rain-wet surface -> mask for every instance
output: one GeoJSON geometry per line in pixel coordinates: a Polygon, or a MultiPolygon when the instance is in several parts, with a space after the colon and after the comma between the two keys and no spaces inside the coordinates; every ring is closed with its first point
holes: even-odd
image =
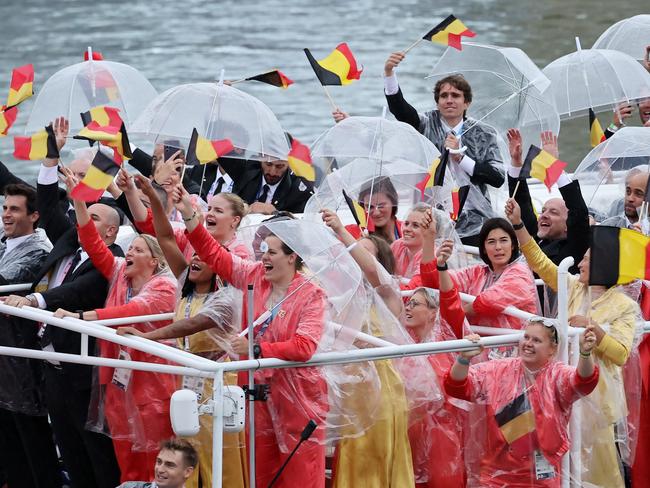
{"type": "MultiPolygon", "coordinates": [[[[32,62],[36,71],[35,91],[58,69],[80,61],[85,49],[90,45],[107,59],[129,64],[141,70],[159,92],[182,83],[216,80],[224,67],[227,79],[237,79],[277,67],[296,82],[287,91],[253,82],[238,86],[269,105],[285,128],[302,141],[311,144],[317,136],[331,125],[330,106],[301,49],[308,47],[317,59],[325,56],[340,42],[347,42],[364,70],[361,80],[349,86],[329,88],[340,109],[356,115],[379,115],[385,102],[382,93],[383,62],[391,51],[405,48],[451,11],[477,33],[476,42],[518,47],[524,50],[540,68],[558,57],[575,50],[575,36],[580,36],[583,48],[588,48],[608,26],[623,18],[650,11],[647,0],[629,0],[614,7],[611,1],[549,0],[539,1],[493,0],[454,2],[372,0],[316,2],[305,0],[228,1],[206,2],[197,0],[145,2],[101,2],[28,0],[18,3],[2,0],[0,5],[2,53],[0,71],[0,97],[5,97],[12,67],[32,62]]],[[[423,43],[410,53],[399,69],[399,78],[407,99],[422,111],[433,105],[430,83],[424,79],[444,49],[440,46],[423,43]]],[[[588,150],[588,121],[584,118],[563,123],[560,141],[561,157],[574,167],[588,150]]],[[[32,181],[38,170],[38,162],[12,160],[13,140],[9,137],[0,140],[0,157],[17,174],[32,181]]],[[[21,134],[34,99],[22,104],[18,121],[9,134],[21,134]]],[[[600,116],[603,127],[609,124],[609,114],[603,112],[600,116]]]]}

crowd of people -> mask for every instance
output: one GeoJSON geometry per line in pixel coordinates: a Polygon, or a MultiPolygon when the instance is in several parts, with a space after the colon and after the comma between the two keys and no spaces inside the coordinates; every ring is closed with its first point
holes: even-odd
{"type": "MultiPolygon", "coordinates": [[[[578,182],[564,172],[557,183],[562,198],[550,198],[537,213],[526,180],[520,179],[523,140],[516,127],[507,132],[510,166],[506,168],[494,128],[467,117],[473,89],[460,74],[439,79],[433,91],[436,108],[422,114],[406,102],[394,71],[406,53],[392,53],[385,63],[384,92],[392,115],[415,128],[440,150],[450,149],[449,171],[490,205],[489,187],[506,187],[511,195],[502,211],[469,204],[457,220],[463,243],[479,247],[475,260],[452,270],[451,259],[461,253],[448,216],[432,202],[398,210],[399,197],[390,177],[379,175],[354,195],[375,225],[370,232],[343,222],[335,209],[320,208],[323,231],[336,235],[360,270],[367,303],[359,320],[365,337],[349,340],[350,350],[371,347],[370,338],[402,345],[467,338],[477,346],[467,351],[365,363],[336,377],[326,366],[255,371],[255,383],[268,385],[267,398],[255,404],[256,484],[268,487],[311,419],[318,425],[273,484],[279,487],[494,487],[517,486],[560,487],[563,457],[572,449],[568,423],[575,405],[580,405],[581,451],[572,454],[584,485],[610,488],[650,486],[650,472],[644,463],[650,446],[649,401],[640,303],[647,293],[645,284],[590,286],[589,226],[599,224],[585,202],[578,182]],[[558,263],[573,257],[568,296],[569,324],[581,330],[577,365],[568,366],[557,357],[564,337],[556,320],[558,263]],[[484,349],[471,324],[523,332],[518,346],[484,349]],[[509,306],[536,316],[528,320],[506,313],[509,306]],[[476,297],[472,302],[461,300],[461,292],[476,297]],[[332,416],[349,419],[347,424],[332,422],[332,416]]],[[[158,143],[151,155],[137,148],[99,201],[91,204],[71,198],[72,191],[89,169],[98,148],[75,150],[72,163],[43,159],[35,186],[20,179],[0,162],[0,190],[4,195],[0,249],[0,284],[33,283],[29,292],[4,296],[4,305],[49,310],[56,317],[90,321],[174,312],[172,321],[137,322],[117,328],[117,334],[154,340],[215,361],[247,359],[251,340],[255,357],[304,362],[331,346],[332,308],[327,288],[274,228],[280,222],[304,222],[297,216],[317,190],[311,182],[294,174],[283,159],[245,160],[237,150],[204,166],[185,168],[185,153],[158,143]],[[240,227],[250,213],[267,219],[247,234],[240,227]],[[250,319],[266,316],[251,338],[240,334],[250,319]],[[254,285],[253,304],[242,292],[254,285]],[[133,237],[127,242],[120,238],[129,227],[133,237]]],[[[1,355],[0,364],[0,469],[8,488],[80,487],[169,488],[212,486],[212,421],[201,416],[198,436],[175,439],[170,420],[170,397],[179,388],[194,390],[200,402],[212,397],[212,380],[120,368],[1,355]]],[[[86,345],[77,332],[5,314],[0,323],[0,345],[78,355],[86,345]]],[[[642,231],[640,215],[650,174],[647,161],[625,177],[625,192],[604,223],[642,231]]],[[[223,435],[223,487],[248,488],[247,436],[242,432],[223,435]]],[[[89,336],[87,348],[100,358],[172,364],[150,353],[89,336]]],[[[69,122],[63,116],[52,122],[59,152],[69,139],[69,122]]],[[[557,134],[541,133],[542,148],[559,157],[557,134]]],[[[616,110],[610,136],[633,109],[616,110]]],[[[247,384],[246,375],[226,375],[226,384],[247,384]]],[[[637,104],[643,124],[649,125],[646,99],[637,104]]],[[[333,115],[337,122],[349,116],[338,109],[333,115]]]]}

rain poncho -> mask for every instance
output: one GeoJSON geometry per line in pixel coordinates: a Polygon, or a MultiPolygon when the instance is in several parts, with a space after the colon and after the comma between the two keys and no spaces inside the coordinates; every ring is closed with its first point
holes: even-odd
{"type": "MultiPolygon", "coordinates": [[[[43,402],[41,382],[41,362],[36,360],[3,355],[0,359],[0,408],[28,415],[46,415],[46,408],[43,402]]],[[[52,247],[42,230],[38,230],[9,252],[6,252],[6,240],[0,242],[0,274],[5,284],[31,282],[43,263],[52,247]]],[[[5,346],[40,350],[39,340],[37,336],[38,328],[35,323],[13,316],[5,315],[0,319],[0,345],[5,346]]]]}
{"type": "Polygon", "coordinates": [[[485,430],[487,446],[477,445],[470,440],[464,450],[482,449],[479,482],[481,487],[560,487],[560,467],[563,454],[568,451],[570,445],[567,430],[572,404],[581,397],[589,394],[597,385],[599,374],[597,366],[590,378],[579,377],[576,369],[555,361],[549,363],[535,373],[532,379],[527,379],[526,369],[520,358],[505,358],[486,362],[470,367],[468,377],[463,381],[455,381],[447,374],[444,385],[447,393],[451,396],[486,406],[487,416],[481,426],[485,430]],[[550,474],[552,468],[552,477],[544,479],[536,475],[536,467],[546,466],[545,473],[550,474]],[[515,430],[514,425],[526,427],[515,430]]]}
{"type": "MultiPolygon", "coordinates": [[[[232,338],[239,327],[241,307],[241,292],[231,287],[226,287],[209,294],[192,293],[180,299],[176,311],[175,320],[178,321],[200,315],[206,316],[213,320],[215,333],[212,328],[178,339],[178,347],[192,353],[215,360],[223,351],[226,338],[232,338]]],[[[238,488],[247,487],[246,458],[244,433],[223,433],[223,469],[222,480],[223,486],[238,488]]],[[[199,416],[200,433],[188,439],[198,452],[199,466],[185,484],[186,488],[199,488],[199,477],[203,486],[212,486],[212,465],[213,417],[205,415],[199,416]]],[[[199,397],[199,402],[204,403],[212,399],[213,391],[213,380],[184,377],[179,380],[178,389],[185,388],[195,391],[199,397]]],[[[236,373],[227,373],[224,377],[225,384],[237,384],[236,373]]],[[[178,288],[182,288],[181,282],[178,288]]]]}
{"type": "MultiPolygon", "coordinates": [[[[606,334],[595,349],[595,359],[600,368],[600,377],[597,389],[590,397],[581,403],[583,417],[590,419],[588,423],[582,423],[583,469],[582,479],[598,486],[616,487],[624,486],[622,476],[619,472],[614,430],[617,429],[617,435],[625,436],[625,425],[628,412],[626,401],[625,388],[640,388],[640,385],[624,385],[622,367],[629,358],[635,337],[639,312],[637,305],[615,287],[610,288],[589,304],[588,287],[580,283],[574,275],[569,278],[569,292],[568,315],[588,315],[605,330],[606,334]]],[[[520,248],[533,269],[552,289],[557,290],[557,266],[546,257],[532,238],[520,248]]]]}
{"type": "MultiPolygon", "coordinates": [[[[88,417],[89,429],[107,433],[112,437],[123,480],[151,477],[159,442],[171,436],[172,432],[169,417],[169,400],[175,389],[175,379],[167,374],[100,367],[92,394],[88,417]]],[[[99,319],[155,314],[173,311],[175,303],[176,279],[166,270],[152,276],[133,297],[130,282],[124,275],[126,263],[124,258],[118,258],[112,255],[96,231],[95,224],[91,221],[78,228],[79,240],[98,271],[108,279],[110,284],[105,308],[96,310],[99,319]]],[[[101,357],[166,364],[164,359],[129,348],[97,340],[101,357]]],[[[168,321],[132,324],[138,330],[145,332],[167,325],[168,321]]]]}
{"type": "Polygon", "coordinates": [[[422,255],[422,248],[413,253],[404,243],[403,239],[401,238],[391,243],[391,249],[395,258],[395,274],[407,278],[411,278],[418,272],[422,255]]]}
{"type": "MultiPolygon", "coordinates": [[[[309,440],[305,441],[280,479],[280,486],[319,487],[324,481],[324,448],[318,443],[323,441],[325,434],[323,426],[327,412],[327,386],[318,367],[308,368],[270,369],[255,372],[255,383],[270,385],[270,394],[266,402],[257,402],[255,411],[257,458],[257,483],[265,487],[288,454],[299,441],[301,432],[311,418],[320,426],[309,440]]],[[[262,356],[297,361],[307,361],[315,352],[323,333],[325,308],[325,296],[323,291],[313,283],[305,283],[306,279],[297,272],[286,293],[287,299],[268,323],[259,327],[254,340],[260,345],[262,356]]],[[[247,261],[231,254],[214,240],[201,225],[187,235],[198,256],[205,262],[224,280],[239,289],[246,289],[249,284],[253,284],[255,295],[253,307],[255,318],[267,310],[267,301],[272,291],[272,286],[264,277],[264,265],[260,262],[247,261]]]]}

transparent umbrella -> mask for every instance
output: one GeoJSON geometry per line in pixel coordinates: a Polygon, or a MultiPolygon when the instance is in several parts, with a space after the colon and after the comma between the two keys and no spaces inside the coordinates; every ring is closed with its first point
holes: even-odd
{"type": "MultiPolygon", "coordinates": [[[[196,83],[177,86],[167,90],[152,100],[131,128],[130,134],[145,136],[157,144],[170,140],[178,140],[182,146],[187,147],[193,129],[196,128],[200,135],[211,140],[230,139],[241,158],[252,159],[268,157],[285,159],[289,151],[289,146],[284,131],[273,112],[260,100],[233,87],[218,83],[196,83]]],[[[228,157],[238,157],[233,153],[228,157]]]]}
{"type": "Polygon", "coordinates": [[[553,61],[542,70],[551,81],[557,109],[563,120],[585,115],[591,107],[595,111],[611,109],[620,102],[636,100],[650,96],[650,74],[635,59],[619,51],[600,49],[578,49],[578,51],[564,56],[553,61]]]}
{"type": "Polygon", "coordinates": [[[611,137],[591,150],[582,161],[574,173],[574,177],[579,180],[583,196],[588,205],[598,212],[604,218],[622,215],[625,195],[625,178],[637,171],[650,172],[650,127],[623,127],[611,137]]]}
{"type": "Polygon", "coordinates": [[[156,97],[157,92],[144,75],[131,66],[117,62],[88,60],[62,69],[50,77],[38,92],[24,133],[32,133],[40,130],[57,117],[64,116],[70,121],[70,133],[76,133],[83,127],[80,114],[96,106],[106,105],[118,108],[128,130],[148,103],[156,97]]]}
{"type": "Polygon", "coordinates": [[[333,169],[342,168],[353,161],[364,160],[374,168],[374,162],[382,165],[387,163],[412,165],[427,169],[440,154],[439,150],[425,137],[408,124],[387,119],[383,117],[355,117],[347,118],[332,127],[319,136],[311,148],[312,160],[317,172],[317,184],[333,169]]]}
{"type": "Polygon", "coordinates": [[[469,113],[472,117],[493,126],[497,131],[504,132],[511,128],[519,128],[528,144],[539,144],[541,131],[550,130],[558,134],[560,123],[550,86],[551,82],[524,52],[517,48],[494,46],[475,43],[464,43],[462,52],[448,47],[434,67],[429,79],[437,80],[452,74],[462,74],[472,86],[473,95],[469,113]]]}
{"type": "Polygon", "coordinates": [[[641,60],[645,58],[646,46],[650,46],[650,15],[646,14],[642,14],[621,20],[613,25],[603,32],[593,45],[593,49],[607,49],[620,51],[628,55],[637,60],[641,60]]]}

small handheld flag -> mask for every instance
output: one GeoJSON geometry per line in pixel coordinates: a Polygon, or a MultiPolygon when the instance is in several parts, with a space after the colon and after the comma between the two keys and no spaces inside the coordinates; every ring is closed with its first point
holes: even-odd
{"type": "Polygon", "coordinates": [[[630,229],[606,226],[591,226],[590,256],[590,268],[589,285],[595,285],[612,286],[618,284],[626,284],[638,279],[643,280],[650,280],[650,237],[630,229]]]}
{"type": "Polygon", "coordinates": [[[187,151],[186,160],[188,165],[206,164],[215,160],[231,152],[234,148],[230,139],[217,140],[212,141],[203,137],[199,136],[198,132],[194,127],[187,151]]]}
{"type": "Polygon", "coordinates": [[[595,147],[606,140],[605,134],[599,121],[596,116],[595,112],[590,107],[589,112],[590,141],[591,147],[595,147]]]}
{"type": "Polygon", "coordinates": [[[548,152],[541,149],[534,145],[531,145],[524,162],[521,170],[520,179],[525,179],[528,177],[533,177],[544,183],[550,192],[553,184],[557,182],[567,164],[554,156],[548,152]]]}
{"type": "Polygon", "coordinates": [[[309,50],[305,48],[304,51],[318,79],[323,86],[332,85],[347,85],[360,78],[363,69],[358,69],[356,61],[351,51],[346,43],[341,43],[325,58],[318,61],[314,58],[309,50]]]}
{"type": "Polygon", "coordinates": [[[114,152],[115,161],[121,164],[123,160],[132,158],[132,155],[128,138],[124,124],[119,114],[119,110],[113,107],[103,106],[99,106],[80,114],[82,121],[85,126],[73,139],[88,140],[91,146],[97,141],[104,145],[112,148],[114,152]]]}
{"type": "Polygon", "coordinates": [[[72,190],[71,195],[72,199],[81,200],[87,202],[94,202],[100,199],[105,190],[110,185],[120,169],[120,165],[99,150],[94,158],[88,171],[82,181],[72,190]]]}
{"type": "Polygon", "coordinates": [[[452,212],[450,213],[450,217],[453,221],[457,221],[461,213],[469,193],[470,189],[470,185],[466,185],[461,187],[457,187],[452,190],[452,212]]]}
{"type": "Polygon", "coordinates": [[[453,15],[449,15],[446,19],[436,26],[423,36],[423,39],[452,47],[458,50],[462,50],[461,36],[473,38],[477,34],[469,29],[459,20],[453,15]]]}
{"type": "MultiPolygon", "coordinates": [[[[96,61],[100,61],[104,60],[103,56],[100,52],[96,51],[92,51],[92,60],[96,61]]],[[[84,51],[84,61],[88,61],[89,59],[88,51],[84,51]]]]}
{"type": "Polygon", "coordinates": [[[59,159],[59,151],[56,143],[56,139],[52,125],[51,123],[43,130],[28,137],[18,136],[14,136],[14,157],[18,159],[25,160],[59,159]]]}
{"type": "Polygon", "coordinates": [[[311,182],[315,181],[315,172],[310,153],[309,147],[300,143],[297,139],[293,139],[291,149],[288,155],[287,160],[291,171],[297,176],[311,182]]]}
{"type": "Polygon", "coordinates": [[[425,190],[433,187],[434,186],[444,186],[444,179],[449,157],[449,151],[446,147],[441,155],[441,156],[434,161],[431,166],[426,177],[414,186],[420,190],[423,201],[425,197],[425,190]]]}
{"type": "Polygon", "coordinates": [[[15,106],[33,95],[34,68],[32,64],[13,69],[8,98],[6,106],[11,107],[15,106]]]}
{"type": "Polygon", "coordinates": [[[264,83],[285,89],[294,82],[285,75],[280,71],[276,69],[271,71],[250,77],[244,79],[244,81],[256,81],[264,83]]]}
{"type": "Polygon", "coordinates": [[[17,107],[10,107],[12,108],[7,108],[0,113],[0,137],[6,136],[9,130],[14,123],[17,117],[18,111],[17,107]]]}
{"type": "Polygon", "coordinates": [[[357,225],[361,228],[367,228],[368,225],[366,215],[364,208],[360,205],[358,201],[354,200],[342,189],[343,196],[348,206],[357,225]]]}

